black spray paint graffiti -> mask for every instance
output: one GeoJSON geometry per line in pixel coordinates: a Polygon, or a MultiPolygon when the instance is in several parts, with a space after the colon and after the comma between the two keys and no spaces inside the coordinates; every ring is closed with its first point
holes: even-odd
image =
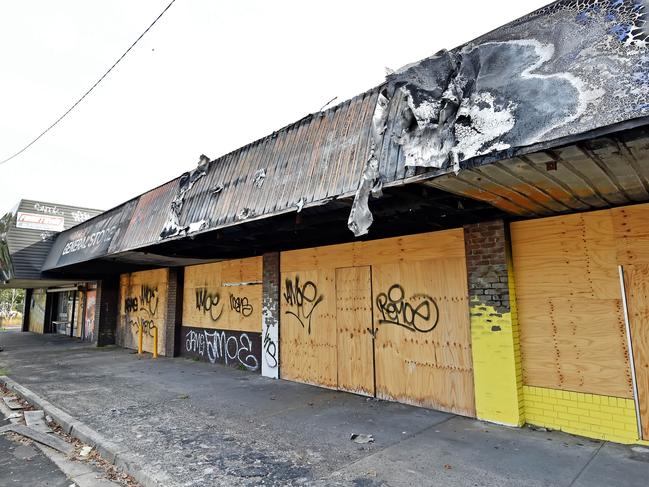
{"type": "Polygon", "coordinates": [[[140,325],[142,328],[142,332],[144,336],[148,336],[153,338],[154,334],[153,331],[156,327],[153,320],[147,320],[140,317],[128,320],[134,334],[139,332],[140,325]]]}
{"type": "Polygon", "coordinates": [[[140,316],[129,319],[128,321],[133,333],[138,334],[141,326],[143,335],[153,337],[155,327],[154,320],[157,310],[159,302],[158,289],[145,285],[141,285],[139,296],[129,296],[125,298],[124,305],[126,314],[136,313],[140,311],[148,314],[149,320],[140,316]]]}
{"type": "Polygon", "coordinates": [[[263,346],[265,354],[266,362],[269,367],[273,368],[277,367],[278,363],[277,356],[277,345],[272,338],[270,334],[270,327],[268,327],[264,336],[263,346]]]}
{"type": "MultiPolygon", "coordinates": [[[[185,352],[205,358],[212,363],[223,363],[227,365],[233,365],[242,366],[248,370],[255,371],[259,369],[259,361],[255,354],[253,340],[249,337],[247,333],[231,332],[216,330],[211,331],[207,330],[197,330],[191,329],[185,333],[185,352]]],[[[257,343],[256,347],[259,347],[259,338],[257,334],[257,343]]]]}
{"type": "Polygon", "coordinates": [[[382,293],[377,296],[376,301],[377,306],[381,314],[380,324],[392,324],[401,326],[411,331],[417,331],[425,333],[431,331],[437,326],[439,318],[439,309],[434,299],[426,294],[415,294],[409,300],[421,300],[421,302],[414,306],[405,300],[405,293],[403,287],[398,284],[394,284],[389,289],[387,293],[382,293]]]}
{"type": "Polygon", "coordinates": [[[156,314],[159,301],[158,292],[157,288],[152,288],[146,285],[142,285],[140,289],[140,295],[135,297],[130,296],[125,298],[125,309],[126,313],[133,313],[141,310],[147,312],[149,316],[153,316],[156,314]]]}
{"type": "Polygon", "coordinates": [[[308,324],[307,329],[309,335],[311,332],[311,321],[314,310],[324,299],[323,295],[318,295],[318,291],[316,285],[311,281],[306,282],[300,287],[299,277],[295,276],[294,282],[287,278],[285,282],[286,287],[286,291],[283,296],[289,307],[295,307],[297,311],[286,311],[285,313],[296,317],[303,328],[305,327],[305,322],[308,324]]]}
{"type": "Polygon", "coordinates": [[[240,314],[244,317],[248,317],[252,314],[253,310],[253,306],[249,302],[248,297],[238,297],[230,294],[230,309],[240,314]]]}
{"type": "Polygon", "coordinates": [[[146,311],[150,316],[154,316],[156,314],[159,301],[157,288],[152,288],[146,285],[142,285],[140,291],[140,309],[146,311]]]}
{"type": "Polygon", "coordinates": [[[196,308],[204,313],[209,315],[212,321],[216,321],[221,317],[223,310],[223,306],[218,309],[221,299],[218,293],[210,294],[206,288],[198,288],[196,291],[196,308]]]}

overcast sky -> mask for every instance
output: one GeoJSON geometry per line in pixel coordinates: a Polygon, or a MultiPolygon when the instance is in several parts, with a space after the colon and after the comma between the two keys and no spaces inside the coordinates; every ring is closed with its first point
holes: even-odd
{"type": "MultiPolygon", "coordinates": [[[[28,151],[0,168],[0,213],[11,208],[21,197],[107,210],[194,167],[201,153],[216,158],[319,109],[336,95],[339,103],[382,82],[386,67],[396,68],[430,55],[443,48],[452,48],[547,4],[548,0],[466,0],[462,2],[349,0],[340,1],[256,0],[223,1],[209,0],[179,0],[119,65],[76,110],[28,151]]],[[[58,0],[0,1],[0,161],[17,151],[61,115],[109,67],[166,6],[170,0],[58,0]]]]}

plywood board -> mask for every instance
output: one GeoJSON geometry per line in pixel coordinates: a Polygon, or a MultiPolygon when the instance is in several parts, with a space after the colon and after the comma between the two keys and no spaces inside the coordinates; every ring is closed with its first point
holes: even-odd
{"type": "Polygon", "coordinates": [[[260,282],[262,277],[261,258],[256,258],[234,260],[186,267],[185,271],[183,295],[183,326],[224,330],[255,332],[261,333],[261,311],[262,287],[260,282]]]}
{"type": "Polygon", "coordinates": [[[609,299],[619,298],[616,268],[616,247],[612,217],[609,211],[591,212],[515,223],[511,225],[514,266],[517,278],[516,287],[517,295],[524,298],[558,295],[562,296],[609,299]]]}
{"type": "Polygon", "coordinates": [[[44,331],[45,311],[46,303],[46,294],[44,290],[35,290],[32,295],[32,299],[30,304],[29,325],[29,331],[42,334],[44,331]]]}
{"type": "Polygon", "coordinates": [[[611,210],[605,210],[515,223],[511,225],[512,244],[524,380],[527,385],[630,398],[631,392],[629,364],[625,351],[625,335],[617,268],[619,252],[619,223],[611,210]]]}
{"type": "Polygon", "coordinates": [[[372,276],[374,296],[374,321],[376,328],[375,352],[376,356],[376,381],[377,397],[448,411],[468,416],[475,416],[475,405],[471,353],[468,296],[465,260],[461,258],[446,258],[414,263],[407,262],[377,265],[372,267],[372,276]]]}
{"type": "Polygon", "coordinates": [[[624,266],[625,280],[625,285],[627,296],[632,343],[635,365],[636,379],[640,409],[640,415],[642,431],[642,439],[649,440],[649,264],[644,264],[624,266]]]}
{"type": "Polygon", "coordinates": [[[618,237],[617,244],[617,257],[619,264],[625,265],[638,264],[649,264],[649,204],[641,204],[639,205],[627,206],[610,210],[615,227],[616,236],[618,237]]]}
{"type": "Polygon", "coordinates": [[[126,348],[137,349],[140,326],[143,336],[143,351],[153,353],[154,330],[157,329],[157,347],[159,355],[164,355],[166,334],[165,320],[166,316],[168,277],[168,269],[157,269],[153,270],[137,272],[120,276],[120,315],[118,335],[119,343],[126,348]]]}
{"type": "Polygon", "coordinates": [[[629,398],[633,397],[626,348],[626,337],[620,300],[573,299],[557,297],[549,299],[537,298],[528,299],[518,298],[518,308],[520,324],[520,341],[523,364],[524,384],[533,386],[629,398]]]}
{"type": "Polygon", "coordinates": [[[335,273],[336,283],[337,363],[337,377],[339,389],[363,395],[374,396],[374,359],[372,301],[371,278],[371,270],[369,266],[337,269],[335,273]]]}
{"type": "Polygon", "coordinates": [[[291,272],[327,268],[333,269],[347,267],[368,266],[399,261],[414,262],[440,258],[449,258],[464,257],[464,236],[462,228],[408,236],[314,248],[283,252],[281,259],[281,272],[291,272]]]}
{"type": "Polygon", "coordinates": [[[281,378],[333,388],[337,388],[337,340],[335,274],[335,269],[323,269],[281,274],[280,307],[280,371],[281,378]]]}

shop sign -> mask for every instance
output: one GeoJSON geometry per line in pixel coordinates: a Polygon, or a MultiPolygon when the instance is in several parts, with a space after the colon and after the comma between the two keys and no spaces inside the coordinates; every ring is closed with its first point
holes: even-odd
{"type": "Polygon", "coordinates": [[[16,227],[19,228],[38,230],[54,231],[59,232],[64,230],[64,216],[45,214],[40,214],[21,212],[17,212],[17,220],[16,227]]]}

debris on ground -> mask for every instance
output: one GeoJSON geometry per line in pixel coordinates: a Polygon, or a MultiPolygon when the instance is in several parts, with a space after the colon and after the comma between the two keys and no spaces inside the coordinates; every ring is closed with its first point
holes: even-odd
{"type": "Polygon", "coordinates": [[[350,440],[356,442],[354,443],[363,444],[372,443],[375,441],[373,435],[369,434],[362,434],[352,433],[350,437],[350,440]]]}
{"type": "Polygon", "coordinates": [[[94,447],[88,446],[83,446],[80,451],[79,454],[81,457],[87,457],[91,452],[93,448],[94,447]]]}
{"type": "Polygon", "coordinates": [[[3,428],[4,432],[9,431],[13,432],[54,449],[65,454],[70,454],[73,449],[67,442],[53,435],[51,435],[37,431],[27,426],[19,424],[14,424],[3,428]]]}
{"type": "Polygon", "coordinates": [[[19,402],[12,397],[3,397],[3,400],[5,404],[9,409],[14,410],[24,409],[24,406],[19,402]]]}
{"type": "MultiPolygon", "coordinates": [[[[18,403],[22,407],[16,412],[9,414],[13,423],[4,427],[0,431],[5,429],[4,434],[10,439],[15,442],[27,445],[44,445],[64,453],[68,460],[91,464],[106,479],[126,487],[140,487],[133,477],[120,471],[112,464],[103,459],[93,447],[86,445],[81,441],[66,434],[60,426],[41,410],[35,409],[32,405],[16,395],[0,384],[0,414],[9,411],[5,405],[8,401],[18,403]],[[42,420],[42,427],[49,429],[48,433],[37,431],[33,426],[35,421],[38,425],[42,420]],[[32,428],[26,424],[28,421],[32,423],[32,428]]],[[[41,448],[44,453],[47,448],[41,448]]]]}
{"type": "Polygon", "coordinates": [[[31,428],[42,433],[51,433],[52,429],[48,425],[45,420],[44,411],[40,410],[36,410],[32,411],[24,411],[24,417],[26,425],[31,428]]]}

